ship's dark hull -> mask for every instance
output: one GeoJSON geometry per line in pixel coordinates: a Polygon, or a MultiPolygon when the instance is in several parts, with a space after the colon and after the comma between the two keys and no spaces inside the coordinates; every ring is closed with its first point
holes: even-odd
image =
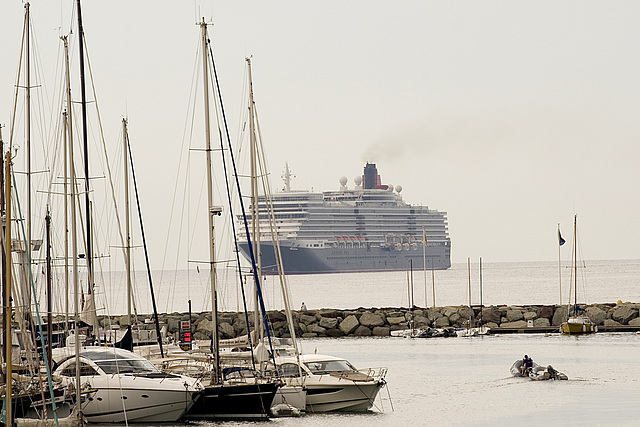
{"type": "MultiPolygon", "coordinates": [[[[285,273],[293,274],[337,273],[379,271],[407,271],[411,269],[423,269],[426,257],[426,269],[442,270],[450,267],[450,246],[427,246],[426,256],[423,255],[422,246],[418,244],[416,249],[398,250],[393,248],[377,247],[343,248],[304,248],[285,243],[280,246],[285,273]]],[[[275,256],[272,243],[261,243],[262,269],[265,274],[272,274],[277,272],[275,256]]],[[[248,249],[246,242],[242,242],[239,246],[245,258],[249,259],[247,255],[248,249]]]]}
{"type": "Polygon", "coordinates": [[[224,419],[235,420],[253,420],[268,419],[270,412],[270,408],[279,385],[278,383],[266,383],[262,384],[237,384],[205,387],[203,394],[190,409],[185,416],[185,420],[220,420],[224,419]]]}

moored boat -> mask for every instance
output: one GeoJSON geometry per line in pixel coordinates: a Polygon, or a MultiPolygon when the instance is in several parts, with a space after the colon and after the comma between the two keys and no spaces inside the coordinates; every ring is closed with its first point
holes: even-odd
{"type": "Polygon", "coordinates": [[[238,383],[226,383],[212,385],[205,387],[201,397],[185,415],[185,419],[194,421],[217,420],[259,420],[269,418],[274,397],[280,385],[277,381],[264,381],[247,382],[243,381],[238,383]]]}
{"type": "MultiPolygon", "coordinates": [[[[80,373],[81,382],[90,384],[92,389],[97,389],[96,393],[83,408],[83,414],[89,422],[109,423],[114,422],[174,422],[180,420],[202,394],[203,387],[198,380],[189,377],[161,372],[147,360],[127,350],[110,347],[86,347],[79,353],[80,373]]],[[[70,357],[58,366],[54,372],[71,384],[75,382],[76,370],[76,357],[70,357]]]]}
{"type": "Polygon", "coordinates": [[[302,379],[300,376],[297,358],[283,357],[276,359],[280,376],[286,384],[295,386],[304,384],[307,390],[306,412],[363,412],[372,408],[379,391],[386,385],[385,377],[387,368],[374,368],[358,370],[345,359],[332,356],[315,354],[302,354],[300,358],[300,368],[302,368],[302,379]]]}
{"type": "Polygon", "coordinates": [[[563,334],[577,335],[582,334],[589,334],[597,332],[597,326],[587,315],[584,309],[579,307],[577,297],[577,274],[578,264],[577,260],[578,256],[577,249],[577,214],[574,217],[574,233],[572,259],[573,279],[573,287],[574,303],[572,309],[567,311],[572,312],[568,317],[567,321],[562,323],[560,330],[563,334]]]}

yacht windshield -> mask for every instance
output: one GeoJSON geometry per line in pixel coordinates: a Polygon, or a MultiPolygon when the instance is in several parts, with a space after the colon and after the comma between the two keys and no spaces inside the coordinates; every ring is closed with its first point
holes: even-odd
{"type": "Polygon", "coordinates": [[[306,364],[310,371],[314,374],[323,374],[341,372],[354,372],[358,371],[347,361],[345,360],[333,360],[329,361],[321,361],[307,362],[306,364]]]}
{"type": "Polygon", "coordinates": [[[106,374],[123,373],[133,373],[137,374],[152,373],[158,372],[158,370],[149,362],[145,360],[117,359],[118,360],[102,361],[95,362],[106,374]]]}
{"type": "Polygon", "coordinates": [[[132,353],[116,349],[108,349],[110,350],[97,351],[95,350],[83,352],[82,356],[86,357],[94,361],[106,374],[125,373],[145,374],[150,373],[156,373],[160,371],[147,360],[132,353]]]}

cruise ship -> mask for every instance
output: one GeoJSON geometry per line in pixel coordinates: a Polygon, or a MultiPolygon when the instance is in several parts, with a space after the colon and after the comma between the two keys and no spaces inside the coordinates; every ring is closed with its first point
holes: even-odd
{"type": "MultiPolygon", "coordinates": [[[[337,273],[373,271],[407,271],[411,269],[446,269],[451,266],[450,257],[451,245],[448,233],[446,212],[431,209],[425,206],[411,205],[404,202],[401,196],[402,186],[383,185],[375,164],[367,162],[363,175],[354,178],[355,188],[347,189],[347,177],[339,178],[340,189],[336,191],[315,192],[290,190],[291,176],[287,165],[283,177],[285,184],[283,191],[272,194],[269,205],[264,196],[258,197],[261,263],[264,275],[278,273],[271,230],[277,233],[285,274],[337,273]]],[[[240,249],[245,258],[249,259],[246,234],[241,233],[238,237],[240,249]]],[[[246,219],[251,223],[251,215],[246,219]]]]}

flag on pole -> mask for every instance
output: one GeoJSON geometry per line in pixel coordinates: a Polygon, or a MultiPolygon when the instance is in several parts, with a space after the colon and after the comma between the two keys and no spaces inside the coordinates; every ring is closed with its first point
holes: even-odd
{"type": "Polygon", "coordinates": [[[427,246],[427,240],[426,231],[424,227],[423,227],[422,244],[425,246],[427,246]]]}
{"type": "Polygon", "coordinates": [[[561,246],[566,243],[565,239],[562,238],[559,228],[558,229],[558,234],[559,246],[561,246]]]}

